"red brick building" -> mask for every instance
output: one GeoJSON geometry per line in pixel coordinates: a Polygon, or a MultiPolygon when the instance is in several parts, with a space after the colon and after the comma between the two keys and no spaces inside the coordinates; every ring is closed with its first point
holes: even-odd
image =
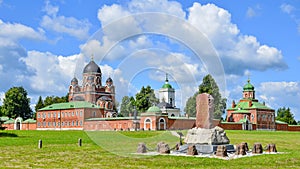
{"type": "Polygon", "coordinates": [[[83,81],[82,86],[78,85],[78,80],[75,76],[71,81],[71,83],[69,87],[69,102],[80,101],[84,101],[89,102],[95,104],[100,107],[101,115],[101,117],[112,117],[117,115],[116,111],[115,110],[115,88],[113,84],[113,80],[109,77],[106,81],[105,85],[103,87],[102,82],[102,73],[100,68],[92,59],[85,67],[83,71],[83,81]]]}
{"type": "Polygon", "coordinates": [[[270,130],[274,130],[276,129],[275,118],[275,110],[270,108],[265,105],[265,103],[260,103],[255,97],[255,93],[254,86],[250,83],[249,79],[247,83],[243,88],[243,98],[236,104],[233,100],[231,107],[227,109],[227,122],[241,123],[242,125],[242,129],[245,130],[253,130],[253,124],[255,124],[255,128],[258,130],[263,129],[270,130]]]}
{"type": "Polygon", "coordinates": [[[53,104],[49,106],[45,107],[41,109],[37,112],[37,130],[83,130],[84,127],[84,123],[85,119],[92,118],[103,118],[103,114],[101,113],[104,108],[102,108],[96,105],[89,102],[83,101],[74,101],[72,102],[53,104]]]}

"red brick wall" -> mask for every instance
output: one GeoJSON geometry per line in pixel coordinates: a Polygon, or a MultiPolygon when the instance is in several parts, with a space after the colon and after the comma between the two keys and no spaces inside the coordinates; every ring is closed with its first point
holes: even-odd
{"type": "Polygon", "coordinates": [[[87,112],[88,116],[93,115],[94,110],[96,112],[96,116],[94,117],[100,116],[100,110],[98,109],[87,109],[77,108],[79,109],[73,108],[75,109],[56,110],[52,110],[40,111],[37,114],[37,128],[40,129],[82,129],[83,127],[85,112],[87,112]]]}
{"type": "Polygon", "coordinates": [[[124,130],[133,129],[133,120],[129,119],[128,120],[124,119],[125,120],[118,120],[94,121],[85,121],[84,124],[84,130],[119,130],[124,130]]]}
{"type": "MultiPolygon", "coordinates": [[[[217,125],[225,130],[242,130],[242,123],[220,123],[217,125]]],[[[252,124],[252,130],[256,130],[256,124],[252,124]]]]}
{"type": "Polygon", "coordinates": [[[157,118],[161,117],[162,116],[156,117],[158,116],[141,116],[140,123],[140,129],[149,130],[149,126],[144,125],[145,120],[147,119],[151,119],[152,129],[152,130],[156,130],[157,128],[156,124],[157,122],[157,118]]]}
{"type": "Polygon", "coordinates": [[[242,124],[240,123],[219,123],[219,125],[217,125],[225,130],[242,130],[242,124]]]}
{"type": "Polygon", "coordinates": [[[280,130],[287,131],[288,129],[288,124],[280,124],[276,123],[276,130],[280,130]]]}
{"type": "Polygon", "coordinates": [[[300,125],[294,126],[296,125],[290,126],[289,124],[288,129],[288,131],[300,131],[300,125]]]}
{"type": "Polygon", "coordinates": [[[36,123],[22,123],[22,130],[36,130],[36,126],[37,127],[36,123]]]}
{"type": "MultiPolygon", "coordinates": [[[[22,129],[20,130],[36,130],[36,123],[22,123],[22,129]]],[[[14,130],[14,123],[9,123],[11,124],[2,124],[2,127],[6,127],[5,130],[14,130]]]]}
{"type": "Polygon", "coordinates": [[[189,129],[193,128],[194,126],[195,128],[195,124],[196,120],[194,119],[170,119],[168,120],[167,129],[174,130],[189,129]]]}
{"type": "Polygon", "coordinates": [[[14,130],[14,123],[9,123],[11,124],[2,124],[2,127],[6,127],[5,130],[14,130]]]}

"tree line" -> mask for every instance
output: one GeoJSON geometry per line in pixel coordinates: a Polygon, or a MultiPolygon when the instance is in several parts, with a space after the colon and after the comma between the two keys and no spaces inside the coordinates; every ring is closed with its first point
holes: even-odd
{"type": "MultiPolygon", "coordinates": [[[[26,90],[22,87],[13,87],[8,90],[5,94],[5,98],[3,100],[3,104],[0,108],[0,116],[6,116],[14,119],[18,117],[22,117],[25,120],[29,118],[36,118],[35,113],[40,109],[47,106],[55,103],[59,103],[68,102],[68,95],[60,97],[58,96],[48,96],[43,100],[40,95],[35,107],[35,112],[33,112],[30,107],[30,99],[26,90]]],[[[225,112],[226,108],[226,98],[222,98],[218,88],[217,84],[211,75],[207,75],[203,78],[202,82],[198,87],[198,91],[192,96],[187,100],[184,110],[186,114],[192,117],[196,117],[196,96],[201,93],[207,93],[212,95],[214,99],[215,110],[214,113],[214,118],[220,119],[225,112]]],[[[139,114],[146,111],[150,107],[159,103],[159,99],[155,95],[154,90],[149,85],[145,87],[143,86],[140,91],[133,96],[123,96],[118,116],[125,116],[133,115],[135,109],[139,114]]],[[[276,116],[276,120],[282,121],[292,125],[300,124],[300,121],[296,122],[293,114],[289,108],[283,107],[277,110],[276,116]]]]}
{"type": "Polygon", "coordinates": [[[35,115],[38,110],[44,107],[52,104],[57,103],[67,102],[68,100],[68,95],[60,97],[56,96],[47,96],[44,101],[41,96],[39,98],[37,103],[36,104],[35,108],[35,112],[31,109],[30,104],[30,99],[26,90],[21,86],[19,87],[13,87],[8,90],[5,94],[5,96],[3,100],[3,104],[0,108],[0,116],[7,116],[7,117],[15,119],[15,118],[20,117],[24,120],[31,118],[36,118],[35,115]]]}

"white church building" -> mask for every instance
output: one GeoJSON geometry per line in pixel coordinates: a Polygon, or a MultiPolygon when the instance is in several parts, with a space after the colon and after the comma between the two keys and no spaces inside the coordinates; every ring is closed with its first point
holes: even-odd
{"type": "Polygon", "coordinates": [[[173,85],[169,84],[168,76],[166,73],[166,78],[165,82],[162,87],[163,88],[159,89],[159,102],[160,102],[157,106],[159,107],[162,112],[168,114],[168,117],[179,117],[180,115],[180,109],[175,107],[175,89],[171,86],[173,85]]]}

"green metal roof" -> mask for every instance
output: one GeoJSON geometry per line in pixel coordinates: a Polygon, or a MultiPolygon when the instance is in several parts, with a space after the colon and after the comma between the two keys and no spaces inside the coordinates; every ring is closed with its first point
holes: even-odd
{"type": "Polygon", "coordinates": [[[247,114],[251,113],[247,110],[239,109],[241,110],[237,110],[231,113],[242,114],[247,114]]]}
{"type": "Polygon", "coordinates": [[[165,83],[162,87],[163,88],[167,88],[172,89],[172,87],[169,83],[165,83]]]}
{"type": "Polygon", "coordinates": [[[168,76],[168,74],[166,74],[165,84],[161,87],[166,89],[167,88],[172,89],[172,87],[169,83],[168,76]]]}
{"type": "Polygon", "coordinates": [[[22,122],[24,123],[36,123],[36,120],[32,119],[28,119],[24,121],[22,122]]]}
{"type": "Polygon", "coordinates": [[[167,113],[162,113],[162,112],[159,107],[155,106],[151,106],[145,113],[141,113],[141,116],[167,116],[167,113]]]}
{"type": "Polygon", "coordinates": [[[10,119],[10,118],[6,116],[2,116],[1,118],[0,116],[0,121],[6,121],[10,119]]]}
{"type": "Polygon", "coordinates": [[[3,124],[10,124],[16,122],[12,119],[9,120],[4,122],[3,124]]]}
{"type": "Polygon", "coordinates": [[[241,101],[235,106],[237,107],[227,109],[230,110],[242,110],[257,109],[261,109],[270,110],[274,110],[270,108],[261,103],[257,102],[259,101],[254,101],[252,100],[252,105],[253,106],[249,107],[249,103],[251,100],[247,100],[249,101],[241,101]]]}
{"type": "Polygon", "coordinates": [[[282,121],[276,120],[275,123],[280,124],[289,124],[287,123],[282,121]]]}
{"type": "Polygon", "coordinates": [[[147,111],[148,112],[162,112],[159,107],[155,106],[151,106],[147,111]]]}
{"type": "Polygon", "coordinates": [[[246,81],[248,82],[245,86],[244,84],[243,90],[246,91],[254,91],[254,87],[250,82],[250,80],[246,81]]]}
{"type": "Polygon", "coordinates": [[[41,109],[39,109],[39,111],[46,110],[55,110],[66,109],[83,108],[101,108],[96,105],[89,102],[83,101],[73,101],[75,102],[71,102],[59,103],[53,104],[45,107],[41,109]]]}

